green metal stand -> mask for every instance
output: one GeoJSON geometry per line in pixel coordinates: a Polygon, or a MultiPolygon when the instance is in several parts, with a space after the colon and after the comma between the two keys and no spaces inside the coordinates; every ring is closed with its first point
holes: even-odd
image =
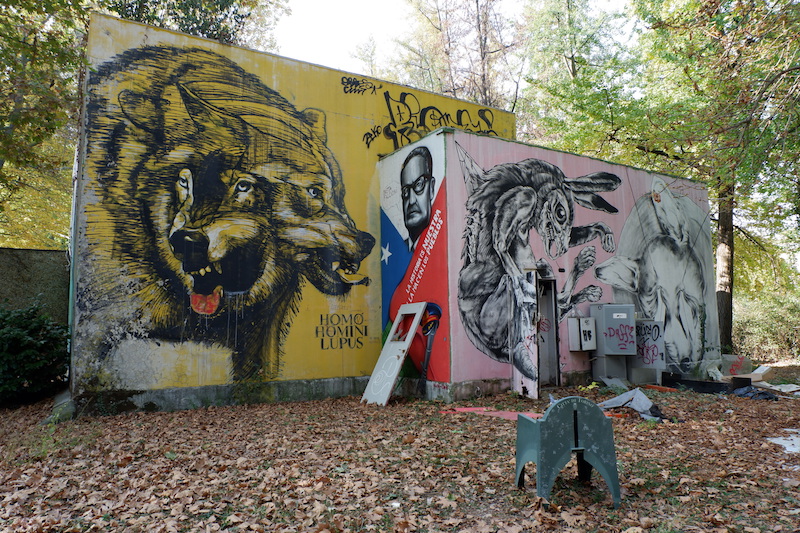
{"type": "Polygon", "coordinates": [[[597,405],[587,399],[575,396],[561,399],[549,407],[539,421],[522,414],[518,415],[516,451],[516,485],[524,488],[524,470],[526,462],[535,462],[537,495],[544,498],[549,498],[555,480],[559,472],[569,461],[573,452],[577,455],[579,480],[589,481],[593,467],[600,473],[611,491],[615,508],[620,506],[620,491],[612,427],[611,422],[597,405]]]}

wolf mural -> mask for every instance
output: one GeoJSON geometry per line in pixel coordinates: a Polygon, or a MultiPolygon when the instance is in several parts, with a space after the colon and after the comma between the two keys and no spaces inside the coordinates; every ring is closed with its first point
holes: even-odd
{"type": "Polygon", "coordinates": [[[104,358],[126,337],[220,345],[231,350],[233,380],[272,379],[280,372],[280,348],[301,298],[301,288],[306,280],[325,295],[344,296],[354,287],[370,281],[357,272],[374,245],[374,237],[356,227],[344,206],[345,189],[339,164],[326,145],[325,115],[317,109],[298,110],[284,98],[225,57],[203,49],[156,46],[129,50],[99,67],[88,80],[87,163],[88,182],[83,263],[86,267],[77,284],[79,308],[95,323],[78,329],[88,347],[104,358]]]}
{"type": "MultiPolygon", "coordinates": [[[[476,347],[493,359],[512,364],[525,376],[536,381],[538,372],[531,360],[528,344],[537,307],[537,290],[525,270],[535,268],[548,277],[553,277],[552,269],[544,258],[535,258],[531,243],[531,231],[538,234],[547,256],[555,260],[570,249],[598,239],[606,252],[615,251],[614,235],[609,226],[601,221],[582,226],[573,226],[575,205],[614,214],[618,210],[597,193],[616,190],[622,182],[618,176],[603,171],[569,179],[555,165],[536,159],[498,165],[484,172],[461,147],[456,145],[467,187],[467,216],[464,233],[463,264],[459,275],[458,306],[467,335],[476,347]]],[[[577,281],[594,263],[596,255],[595,246],[584,246],[578,254],[557,299],[559,321],[578,303],[599,300],[602,295],[601,287],[591,285],[575,292],[577,281]]]]}

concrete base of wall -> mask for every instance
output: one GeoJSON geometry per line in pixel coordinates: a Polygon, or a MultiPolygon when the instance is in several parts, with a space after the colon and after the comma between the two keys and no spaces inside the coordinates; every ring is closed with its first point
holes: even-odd
{"type": "Polygon", "coordinates": [[[586,385],[590,384],[593,380],[590,371],[578,371],[574,372],[561,373],[561,385],[567,387],[571,386],[586,385]]]}
{"type": "MultiPolygon", "coordinates": [[[[363,395],[370,376],[357,377],[253,383],[140,391],[107,391],[77,395],[73,399],[76,416],[102,416],[137,411],[170,411],[192,409],[211,406],[317,400],[327,398],[363,395]]],[[[420,398],[448,403],[460,400],[500,394],[511,388],[510,380],[506,379],[465,381],[457,383],[426,382],[422,393],[419,380],[401,378],[396,385],[394,396],[420,398]]]]}
{"type": "Polygon", "coordinates": [[[397,396],[420,398],[448,403],[461,400],[494,395],[503,393],[511,388],[511,383],[509,379],[484,380],[473,380],[455,383],[446,383],[426,381],[424,388],[424,394],[421,388],[420,381],[416,379],[401,379],[394,392],[397,396]]]}
{"type": "Polygon", "coordinates": [[[89,415],[94,416],[110,415],[135,411],[170,411],[191,409],[212,406],[316,400],[327,398],[361,395],[367,386],[369,376],[357,377],[248,383],[198,387],[191,387],[141,391],[106,391],[77,395],[74,399],[77,416],[89,415]]]}

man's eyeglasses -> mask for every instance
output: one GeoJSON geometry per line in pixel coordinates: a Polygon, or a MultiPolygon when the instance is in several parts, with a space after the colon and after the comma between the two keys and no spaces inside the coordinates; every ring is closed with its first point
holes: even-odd
{"type": "Polygon", "coordinates": [[[414,193],[418,195],[423,192],[428,181],[433,176],[429,174],[424,174],[419,177],[412,183],[408,185],[403,185],[401,188],[401,195],[404,200],[409,198],[410,194],[410,190],[413,189],[414,193]]]}

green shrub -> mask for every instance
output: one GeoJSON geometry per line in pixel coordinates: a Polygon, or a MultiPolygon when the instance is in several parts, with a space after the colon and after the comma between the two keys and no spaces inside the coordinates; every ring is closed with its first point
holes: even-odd
{"type": "Polygon", "coordinates": [[[733,340],[735,354],[742,355],[761,361],[774,361],[800,357],[800,304],[800,296],[792,293],[786,294],[762,293],[756,297],[750,296],[736,296],[734,301],[733,340]]]}
{"type": "Polygon", "coordinates": [[[67,328],[53,321],[41,313],[43,307],[38,302],[28,307],[21,309],[10,309],[0,306],[0,404],[21,403],[38,400],[63,388],[68,381],[69,355],[67,348],[67,328]]]}

